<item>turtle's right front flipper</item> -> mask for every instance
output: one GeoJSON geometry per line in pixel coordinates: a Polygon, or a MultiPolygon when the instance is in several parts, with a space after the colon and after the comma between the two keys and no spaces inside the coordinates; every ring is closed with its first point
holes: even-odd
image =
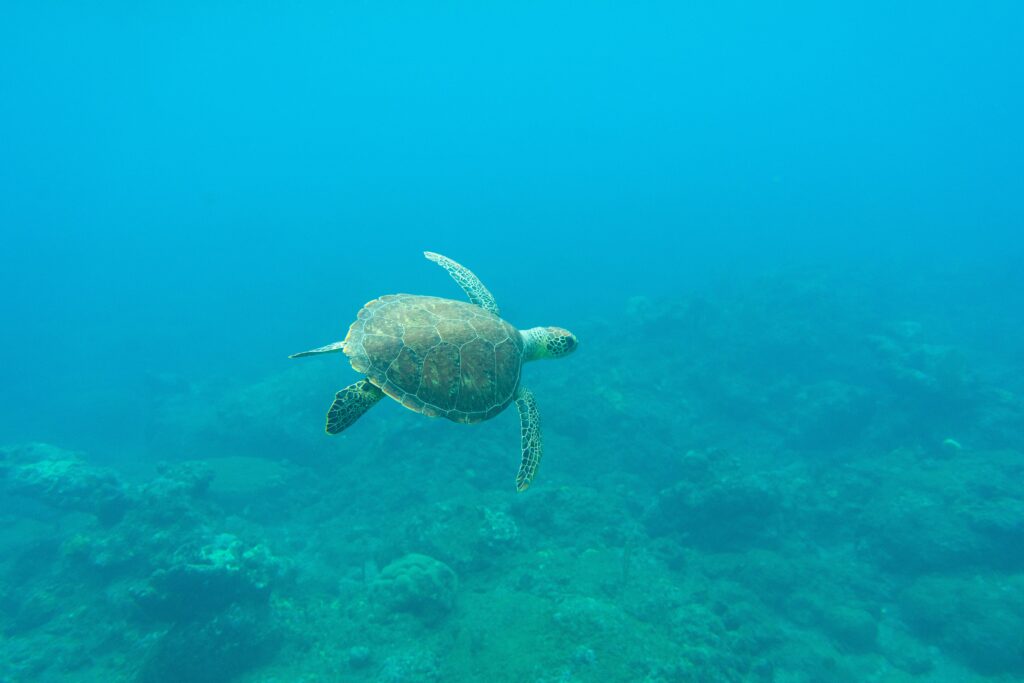
{"type": "Polygon", "coordinates": [[[350,426],[382,398],[383,394],[381,390],[368,380],[364,379],[356,382],[337,392],[334,401],[327,414],[326,433],[331,434],[338,434],[350,426]]]}

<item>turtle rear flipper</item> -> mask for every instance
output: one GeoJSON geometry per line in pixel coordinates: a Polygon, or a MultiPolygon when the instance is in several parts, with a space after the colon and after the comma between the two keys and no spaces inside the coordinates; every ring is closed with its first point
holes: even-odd
{"type": "Polygon", "coordinates": [[[515,401],[518,409],[521,423],[521,438],[522,458],[521,463],[516,479],[517,491],[524,491],[529,487],[533,479],[542,456],[543,448],[540,427],[539,411],[532,393],[527,389],[521,387],[518,391],[515,401]]]}
{"type": "Polygon", "coordinates": [[[350,426],[382,398],[383,394],[380,389],[368,380],[364,379],[356,382],[337,392],[334,400],[327,414],[326,433],[331,434],[338,434],[350,426]]]}

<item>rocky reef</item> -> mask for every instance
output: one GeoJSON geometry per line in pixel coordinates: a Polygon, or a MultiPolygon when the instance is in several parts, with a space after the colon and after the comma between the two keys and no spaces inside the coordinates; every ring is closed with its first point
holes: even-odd
{"type": "Polygon", "coordinates": [[[526,494],[514,494],[518,423],[512,413],[470,428],[419,418],[386,401],[352,431],[330,440],[319,433],[325,395],[308,388],[314,372],[289,370],[243,387],[183,386],[163,397],[153,443],[167,462],[140,470],[42,443],[0,448],[0,681],[151,682],[179,681],[416,683],[450,681],[713,683],[1007,682],[1024,678],[1024,390],[1015,358],[987,356],[944,326],[934,296],[905,297],[878,308],[879,293],[809,275],[768,280],[673,300],[632,297],[615,316],[577,325],[588,346],[569,362],[529,377],[544,414],[546,456],[536,483],[526,494]]]}
{"type": "Polygon", "coordinates": [[[87,464],[80,456],[43,443],[1,450],[4,505],[32,504],[20,521],[38,528],[36,537],[12,565],[23,567],[22,582],[15,591],[8,583],[3,595],[13,617],[2,624],[14,657],[4,658],[9,670],[2,673],[12,680],[73,680],[82,666],[116,667],[109,680],[170,681],[223,681],[246,671],[272,655],[281,638],[271,619],[273,587],[286,585],[292,573],[287,562],[275,556],[262,541],[242,540],[254,536],[246,526],[226,524],[206,497],[211,476],[201,464],[189,463],[161,467],[157,477],[142,483],[130,484],[107,468],[87,464]],[[69,662],[65,643],[71,640],[87,650],[69,662]],[[31,563],[38,562],[38,569],[30,572],[31,563]]]}

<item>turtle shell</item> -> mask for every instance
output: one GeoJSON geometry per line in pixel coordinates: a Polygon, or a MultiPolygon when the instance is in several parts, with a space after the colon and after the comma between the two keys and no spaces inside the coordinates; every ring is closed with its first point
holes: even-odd
{"type": "Polygon", "coordinates": [[[364,374],[386,394],[409,409],[431,416],[441,416],[457,422],[471,423],[489,419],[512,403],[519,382],[523,351],[522,337],[516,328],[491,312],[473,304],[436,297],[399,294],[384,296],[369,302],[360,310],[345,339],[345,351],[354,369],[364,374]]]}

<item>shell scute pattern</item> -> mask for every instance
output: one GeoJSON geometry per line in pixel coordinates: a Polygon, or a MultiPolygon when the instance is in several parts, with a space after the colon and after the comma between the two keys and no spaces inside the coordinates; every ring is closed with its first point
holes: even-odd
{"type": "Polygon", "coordinates": [[[418,302],[421,308],[434,315],[440,317],[450,317],[450,307],[447,305],[452,302],[450,300],[437,297],[421,296],[422,301],[418,302]]]}
{"type": "Polygon", "coordinates": [[[389,396],[408,408],[432,416],[442,416],[457,422],[478,422],[494,416],[512,402],[518,384],[522,360],[523,342],[516,328],[495,315],[473,304],[432,297],[402,294],[384,296],[366,304],[349,330],[344,349],[353,367],[366,375],[389,396]]]}
{"type": "Polygon", "coordinates": [[[495,404],[495,365],[494,348],[491,343],[478,337],[462,345],[461,352],[462,361],[461,376],[461,388],[456,406],[457,409],[468,412],[476,410],[478,406],[489,406],[495,404]]]}
{"type": "Polygon", "coordinates": [[[523,349],[521,339],[507,339],[495,346],[495,362],[496,392],[498,396],[513,395],[518,385],[519,370],[521,369],[523,349]]]}
{"type": "Polygon", "coordinates": [[[397,358],[402,349],[402,345],[401,340],[393,336],[377,335],[364,335],[362,343],[367,355],[389,364],[397,358]]]}
{"type": "Polygon", "coordinates": [[[405,345],[421,356],[424,356],[430,351],[441,343],[441,338],[433,326],[428,327],[420,326],[407,326],[403,340],[405,345]]]}
{"type": "Polygon", "coordinates": [[[433,328],[439,322],[439,317],[435,314],[421,307],[415,306],[407,308],[403,313],[403,320],[402,324],[408,327],[429,327],[433,328]]]}
{"type": "Polygon", "coordinates": [[[378,315],[374,315],[364,321],[363,333],[367,335],[382,335],[401,338],[404,333],[404,325],[397,320],[391,319],[378,315]]]}
{"type": "Polygon", "coordinates": [[[473,327],[467,321],[459,319],[443,318],[438,321],[436,327],[437,331],[441,337],[450,342],[455,343],[455,340],[462,340],[467,341],[475,338],[478,334],[473,327]]]}
{"type": "Polygon", "coordinates": [[[493,346],[504,341],[508,338],[500,327],[488,324],[484,321],[477,319],[468,321],[476,334],[482,339],[488,342],[493,346]]]}
{"type": "Polygon", "coordinates": [[[388,365],[385,375],[388,382],[393,384],[404,393],[414,393],[419,389],[420,371],[422,360],[409,346],[404,346],[396,359],[388,365]]]}
{"type": "Polygon", "coordinates": [[[461,358],[458,347],[449,343],[442,343],[428,352],[424,358],[423,371],[423,382],[419,395],[426,404],[435,406],[440,410],[449,410],[454,407],[459,393],[461,376],[461,358]]]}

